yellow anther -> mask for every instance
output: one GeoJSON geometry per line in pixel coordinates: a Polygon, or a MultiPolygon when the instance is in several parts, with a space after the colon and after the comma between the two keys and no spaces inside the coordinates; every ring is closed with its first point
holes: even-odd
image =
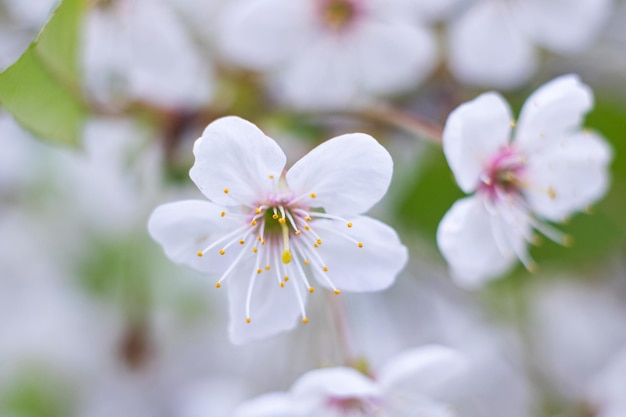
{"type": "Polygon", "coordinates": [[[251,322],[251,318],[249,317],[246,318],[246,323],[250,324],[249,323],[251,322]]]}
{"type": "Polygon", "coordinates": [[[296,230],[295,233],[296,235],[300,235],[301,233],[301,231],[300,230],[296,230]]]}
{"type": "Polygon", "coordinates": [[[202,251],[198,251],[197,254],[198,257],[202,257],[203,256],[203,252],[202,251]]]}
{"type": "Polygon", "coordinates": [[[338,295],[342,292],[338,289],[335,289],[334,292],[334,294],[338,295]]]}
{"type": "Polygon", "coordinates": [[[219,252],[220,255],[223,255],[227,252],[223,249],[220,249],[219,252]]]}
{"type": "Polygon", "coordinates": [[[281,224],[285,224],[286,223],[286,219],[285,218],[281,218],[277,221],[281,224]]]}
{"type": "Polygon", "coordinates": [[[258,249],[255,247],[252,248],[253,253],[257,253],[258,249]]]}
{"type": "Polygon", "coordinates": [[[302,319],[302,323],[305,324],[309,322],[308,318],[307,317],[303,317],[302,319]]]}
{"type": "Polygon", "coordinates": [[[319,245],[323,244],[322,243],[322,240],[321,239],[317,239],[316,243],[319,245]]]}
{"type": "Polygon", "coordinates": [[[260,208],[256,208],[255,210],[255,214],[260,214],[261,212],[260,208]]]}
{"type": "Polygon", "coordinates": [[[305,230],[309,231],[310,229],[311,228],[307,225],[305,225],[304,229],[305,227],[305,230]]]}
{"type": "Polygon", "coordinates": [[[261,241],[261,245],[265,245],[265,241],[263,238],[261,241]]]}
{"type": "Polygon", "coordinates": [[[260,235],[257,237],[257,239],[260,243],[262,239],[260,235]]]}
{"type": "Polygon", "coordinates": [[[279,215],[278,217],[278,214],[274,213],[276,214],[273,214],[272,218],[275,220],[278,219],[279,215]]]}
{"type": "Polygon", "coordinates": [[[284,276],[283,279],[285,282],[289,281],[289,276],[284,276]]]}
{"type": "Polygon", "coordinates": [[[533,235],[531,242],[533,245],[538,246],[542,244],[543,243],[543,239],[539,235],[535,234],[536,235],[533,235]]]}
{"type": "Polygon", "coordinates": [[[316,197],[316,193],[311,193],[310,196],[311,198],[315,199],[316,197]]]}
{"type": "Polygon", "coordinates": [[[314,287],[309,287],[309,292],[312,293],[315,291],[314,287]]]}
{"type": "Polygon", "coordinates": [[[324,266],[323,269],[324,272],[328,272],[329,268],[326,266],[324,266]]]}
{"type": "Polygon", "coordinates": [[[307,259],[304,260],[304,265],[309,265],[310,261],[307,259]]]}
{"type": "Polygon", "coordinates": [[[274,179],[274,175],[271,175],[270,173],[269,178],[270,179],[274,179]]]}
{"type": "Polygon", "coordinates": [[[216,282],[215,286],[216,288],[220,288],[221,287],[221,283],[220,282],[216,282]]]}
{"type": "Polygon", "coordinates": [[[261,274],[262,273],[262,269],[260,268],[258,268],[256,272],[258,273],[256,274],[261,274]]]}
{"type": "Polygon", "coordinates": [[[246,244],[245,243],[245,242],[243,239],[239,241],[240,245],[246,244]]]}
{"type": "Polygon", "coordinates": [[[357,245],[360,249],[361,248],[363,247],[363,243],[362,242],[358,242],[357,245]]]}
{"type": "Polygon", "coordinates": [[[538,272],[538,265],[535,263],[531,263],[527,266],[527,270],[532,274],[534,274],[538,272]]]}
{"type": "Polygon", "coordinates": [[[354,225],[353,224],[352,222],[348,222],[347,225],[348,228],[350,228],[354,225]]]}
{"type": "Polygon", "coordinates": [[[223,211],[220,213],[221,217],[225,217],[226,213],[227,212],[223,211]]]}
{"type": "Polygon", "coordinates": [[[251,222],[251,225],[254,226],[257,224],[257,221],[253,219],[251,222]]]}
{"type": "Polygon", "coordinates": [[[228,188],[224,188],[224,190],[223,190],[225,194],[228,194],[229,193],[229,189],[228,188]]]}
{"type": "Polygon", "coordinates": [[[280,287],[283,288],[284,288],[285,284],[284,282],[280,282],[280,287]]]}
{"type": "Polygon", "coordinates": [[[515,128],[517,124],[515,120],[512,120],[510,123],[510,127],[513,128],[515,128]]]}
{"type": "Polygon", "coordinates": [[[288,250],[284,250],[282,253],[282,262],[285,264],[289,264],[292,260],[292,255],[290,251],[288,250]]]}
{"type": "Polygon", "coordinates": [[[549,187],[547,191],[548,192],[548,196],[552,199],[555,199],[556,197],[556,192],[553,187],[549,187]]]}
{"type": "Polygon", "coordinates": [[[305,221],[309,222],[310,220],[311,222],[311,217],[307,216],[305,217],[305,221]]]}
{"type": "Polygon", "coordinates": [[[315,242],[313,246],[315,247],[313,248],[317,248],[320,246],[316,243],[315,242]]]}
{"type": "Polygon", "coordinates": [[[267,271],[271,270],[270,269],[270,266],[268,265],[267,265],[263,268],[267,271]]]}

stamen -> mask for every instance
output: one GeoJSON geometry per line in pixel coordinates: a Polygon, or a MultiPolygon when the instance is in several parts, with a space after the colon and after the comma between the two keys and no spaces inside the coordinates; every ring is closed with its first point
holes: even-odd
{"type": "MultiPolygon", "coordinates": [[[[302,281],[307,289],[312,293],[315,289],[311,290],[313,287],[311,286],[303,269],[299,262],[296,260],[297,261],[292,264],[295,265],[300,278],[302,279],[302,281]]],[[[295,251],[296,256],[302,256],[302,255],[298,253],[296,248],[296,253],[295,251]]],[[[288,276],[285,276],[283,280],[288,281],[288,276]]],[[[297,279],[298,275],[296,275],[297,279]]]]}
{"type": "Polygon", "coordinates": [[[202,256],[226,240],[232,238],[237,235],[249,228],[247,225],[235,230],[234,231],[223,236],[201,251],[198,251],[198,255],[198,256],[202,256]],[[201,253],[203,254],[199,255],[201,253]]]}
{"type": "Polygon", "coordinates": [[[249,324],[251,315],[250,312],[251,299],[253,290],[256,280],[257,275],[260,274],[260,257],[258,257],[255,265],[255,269],[251,275],[250,283],[249,283],[247,292],[246,301],[246,320],[249,324]]]}
{"type": "MultiPolygon", "coordinates": [[[[298,285],[293,285],[301,312],[301,313],[303,317],[303,323],[309,322],[308,321],[305,308],[304,300],[299,288],[298,285]]],[[[289,267],[285,265],[285,272],[289,274],[289,267]]],[[[287,281],[288,277],[286,275],[285,277],[285,281],[287,281]]]]}
{"type": "Polygon", "coordinates": [[[225,217],[226,213],[225,211],[222,211],[220,214],[221,217],[225,217]]]}
{"type": "Polygon", "coordinates": [[[328,219],[341,221],[345,223],[346,223],[347,227],[351,228],[353,226],[352,222],[351,222],[346,219],[342,217],[326,213],[314,212],[310,212],[309,215],[313,217],[320,218],[324,218],[328,219]]]}
{"type": "Polygon", "coordinates": [[[322,230],[327,231],[334,234],[339,236],[355,244],[360,248],[364,247],[363,246],[363,242],[358,241],[346,233],[342,232],[331,227],[323,227],[322,230]]]}
{"type": "Polygon", "coordinates": [[[216,284],[216,287],[219,288],[221,287],[221,284],[227,277],[238,264],[248,249],[250,245],[249,245],[245,247],[244,247],[237,256],[228,268],[222,275],[219,279],[216,284]]]}
{"type": "Polygon", "coordinates": [[[229,193],[229,189],[228,188],[224,188],[224,190],[223,190],[225,194],[228,194],[229,193]]]}
{"type": "MultiPolygon", "coordinates": [[[[328,268],[323,261],[320,256],[316,251],[309,250],[306,246],[302,245],[298,242],[294,241],[294,245],[298,250],[301,254],[311,256],[317,261],[318,265],[322,271],[327,272],[328,268]]],[[[321,274],[322,279],[327,282],[330,288],[332,288],[335,292],[337,289],[334,284],[327,274],[321,274]]],[[[313,274],[318,273],[319,270],[315,268],[312,268],[313,274]]]]}

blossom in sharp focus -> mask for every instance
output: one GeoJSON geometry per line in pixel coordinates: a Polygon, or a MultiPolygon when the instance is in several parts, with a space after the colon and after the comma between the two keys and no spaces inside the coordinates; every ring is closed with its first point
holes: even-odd
{"type": "Polygon", "coordinates": [[[454,350],[439,345],[430,345],[407,351],[394,358],[379,370],[375,380],[351,368],[339,367],[313,370],[300,377],[294,384],[289,392],[274,392],[260,396],[241,405],[234,412],[235,417],[392,417],[453,417],[453,411],[443,400],[461,378],[466,366],[465,359],[454,350]]]}
{"type": "Polygon", "coordinates": [[[410,22],[411,4],[405,0],[242,0],[230,4],[221,21],[219,32],[219,45],[226,56],[242,67],[273,74],[277,95],[289,104],[304,108],[340,108],[353,105],[359,100],[370,95],[389,94],[402,92],[415,86],[428,75],[436,63],[436,45],[432,33],[418,24],[410,22]]]}
{"type": "Polygon", "coordinates": [[[592,204],[606,192],[609,181],[607,169],[612,154],[608,145],[597,133],[581,129],[582,118],[593,105],[592,91],[574,75],[565,75],[542,86],[529,97],[523,107],[517,125],[513,120],[509,106],[498,93],[486,93],[454,110],[447,120],[443,135],[443,150],[457,183],[464,192],[474,194],[456,202],[443,218],[438,228],[437,239],[440,250],[450,266],[453,278],[461,285],[476,286],[503,273],[511,267],[517,258],[531,271],[535,266],[527,251],[527,243],[534,240],[533,229],[558,242],[568,244],[569,238],[553,228],[546,221],[556,222],[592,204]]]}
{"type": "Polygon", "coordinates": [[[612,0],[525,0],[491,1],[481,0],[472,5],[454,21],[450,25],[448,40],[448,57],[450,69],[457,79],[465,83],[473,85],[501,88],[512,88],[519,87],[530,79],[538,67],[539,56],[537,46],[559,54],[577,54],[591,45],[610,16],[612,8],[612,0]]]}
{"type": "Polygon", "coordinates": [[[155,210],[149,221],[149,231],[171,259],[218,277],[216,287],[227,286],[230,302],[230,337],[235,344],[269,336],[293,328],[299,316],[304,323],[308,321],[305,309],[307,293],[314,292],[311,278],[337,294],[342,290],[360,292],[381,290],[391,285],[407,260],[407,251],[392,228],[362,214],[382,198],[390,183],[393,165],[390,155],[376,140],[366,134],[356,133],[339,136],[320,145],[285,172],[286,157],[277,144],[254,125],[238,117],[224,117],[210,124],[194,145],[195,162],[189,175],[209,201],[184,201],[162,205],[155,210]]]}

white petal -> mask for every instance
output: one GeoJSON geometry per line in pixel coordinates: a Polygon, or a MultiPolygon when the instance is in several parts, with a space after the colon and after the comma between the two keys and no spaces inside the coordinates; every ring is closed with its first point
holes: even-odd
{"type": "Polygon", "coordinates": [[[515,145],[527,152],[541,146],[547,140],[580,128],[584,115],[593,107],[593,94],[589,87],[581,82],[577,75],[566,75],[557,78],[543,85],[528,97],[521,111],[515,139],[515,145]]]}
{"type": "Polygon", "coordinates": [[[428,75],[434,67],[437,61],[437,53],[434,36],[428,31],[416,25],[388,24],[377,22],[367,22],[361,26],[353,36],[354,43],[351,47],[355,54],[353,71],[354,77],[358,78],[363,90],[374,93],[389,93],[400,92],[414,87],[428,75]]]}
{"type": "Polygon", "coordinates": [[[368,210],[384,196],[390,184],[393,168],[393,164],[390,154],[375,139],[368,135],[360,133],[353,133],[340,136],[329,140],[316,147],[291,167],[285,176],[290,190],[299,195],[314,193],[316,198],[307,198],[306,203],[311,207],[322,207],[329,213],[340,216],[349,217],[363,213],[368,210]]]}
{"type": "Polygon", "coordinates": [[[604,27],[613,9],[612,0],[570,0],[566,1],[554,0],[526,0],[514,4],[515,11],[528,34],[538,43],[553,51],[566,54],[579,52],[590,46],[593,41],[604,27]]]}
{"type": "Polygon", "coordinates": [[[481,1],[451,25],[449,33],[449,66],[454,76],[464,83],[486,87],[493,87],[505,89],[517,87],[529,80],[536,68],[536,58],[533,47],[517,27],[504,2],[481,1]]]}
{"type": "Polygon", "coordinates": [[[207,126],[202,135],[194,144],[195,162],[190,171],[190,177],[207,198],[218,204],[229,206],[243,204],[254,205],[274,188],[274,184],[281,175],[286,162],[286,156],[274,140],[266,136],[253,124],[241,118],[231,116],[218,119],[207,126]]]}
{"type": "Polygon", "coordinates": [[[281,392],[272,392],[260,396],[245,402],[235,409],[232,417],[296,417],[304,415],[297,411],[298,408],[291,399],[288,393],[281,392]]]}
{"type": "MultiPolygon", "coordinates": [[[[230,339],[233,344],[239,345],[266,338],[282,332],[293,329],[298,323],[301,312],[294,286],[295,282],[288,282],[284,288],[280,287],[276,276],[278,272],[273,269],[257,274],[254,262],[248,261],[238,266],[224,284],[228,288],[230,320],[229,325],[229,333],[230,339]],[[250,310],[251,323],[247,323],[246,303],[249,286],[252,279],[255,281],[251,297],[250,310]]],[[[271,261],[270,266],[274,268],[275,263],[271,261]]],[[[262,256],[260,251],[256,256],[262,256]]]]}
{"type": "Polygon", "coordinates": [[[467,193],[475,190],[479,183],[481,174],[490,160],[500,149],[509,143],[510,128],[512,117],[509,106],[498,93],[485,93],[475,99],[460,106],[451,113],[446,122],[443,134],[443,150],[449,165],[461,189],[467,193]]]}
{"type": "Polygon", "coordinates": [[[465,358],[459,353],[453,349],[438,345],[429,345],[407,351],[395,357],[381,369],[378,375],[378,381],[388,395],[421,395],[428,398],[436,398],[444,389],[448,385],[461,377],[467,366],[465,358]]]}
{"type": "Polygon", "coordinates": [[[301,0],[284,1],[280,0],[249,0],[247,1],[234,1],[228,4],[219,21],[218,32],[218,45],[226,56],[235,62],[252,69],[261,70],[275,68],[292,58],[295,53],[305,47],[314,33],[315,25],[314,15],[312,2],[301,0]]]}
{"type": "Polygon", "coordinates": [[[277,89],[281,99],[300,109],[340,109],[348,106],[355,100],[359,87],[358,79],[355,75],[355,65],[353,55],[350,51],[350,42],[343,38],[325,36],[317,38],[312,42],[295,54],[279,75],[277,83],[277,89]]]}
{"type": "Polygon", "coordinates": [[[592,132],[585,133],[581,132],[559,139],[545,139],[546,143],[543,149],[528,158],[526,179],[529,185],[525,190],[529,205],[538,215],[553,221],[561,221],[572,213],[583,209],[592,204],[605,194],[609,186],[609,180],[608,165],[611,159],[612,151],[604,139],[592,132]]]}
{"type": "MultiPolygon", "coordinates": [[[[437,232],[437,243],[442,254],[450,266],[453,279],[460,285],[466,287],[477,287],[507,271],[514,263],[516,258],[514,250],[510,250],[510,244],[505,237],[502,242],[496,241],[497,237],[492,224],[494,222],[493,215],[488,212],[480,196],[472,196],[457,201],[444,216],[439,225],[437,232]],[[504,246],[502,251],[498,245],[504,246]]],[[[523,236],[515,236],[514,239],[519,241],[517,245],[523,245],[523,236]]],[[[502,234],[507,233],[506,225],[502,225],[502,234]]]]}
{"type": "Polygon", "coordinates": [[[158,0],[136,0],[129,2],[125,17],[130,32],[130,40],[132,51],[128,64],[128,75],[129,87],[133,96],[153,101],[169,107],[189,105],[200,105],[208,101],[212,92],[212,70],[202,58],[202,54],[197,50],[185,26],[172,9],[158,0]]]}
{"type": "Polygon", "coordinates": [[[327,282],[318,275],[325,273],[338,289],[353,292],[365,292],[382,290],[393,284],[397,275],[404,267],[408,259],[408,249],[403,245],[394,229],[378,220],[365,216],[360,216],[351,220],[354,225],[349,229],[344,222],[322,220],[310,223],[313,230],[320,235],[323,242],[316,250],[329,268],[329,272],[321,272],[316,276],[321,285],[329,288],[327,282]],[[338,232],[350,236],[354,241],[349,240],[336,234],[338,232]],[[356,242],[363,242],[363,247],[359,248],[356,242]]]}
{"type": "Polygon", "coordinates": [[[329,397],[340,398],[345,398],[374,397],[380,394],[379,388],[373,381],[354,369],[343,367],[337,367],[333,368],[319,369],[308,372],[298,379],[294,384],[291,391],[295,399],[306,402],[322,402],[329,397]]]}
{"type": "Polygon", "coordinates": [[[187,265],[200,271],[216,273],[224,270],[232,259],[230,256],[222,256],[218,254],[219,248],[201,257],[197,256],[198,251],[201,251],[221,237],[240,226],[240,224],[230,216],[221,217],[221,213],[225,209],[212,203],[204,201],[189,200],[164,204],[156,208],[150,217],[148,224],[148,230],[153,239],[157,241],[163,248],[167,256],[175,262],[187,265]]]}

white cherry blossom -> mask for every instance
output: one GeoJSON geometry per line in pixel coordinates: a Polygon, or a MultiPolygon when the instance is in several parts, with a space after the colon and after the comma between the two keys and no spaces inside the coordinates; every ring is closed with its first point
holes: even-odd
{"type": "Polygon", "coordinates": [[[95,97],[104,102],[123,102],[130,99],[144,100],[166,107],[190,107],[199,106],[209,101],[213,92],[213,78],[212,68],[206,57],[206,53],[201,54],[194,44],[192,36],[173,6],[164,0],[121,0],[94,6],[87,14],[84,29],[83,61],[86,87],[95,97]]]}
{"type": "Polygon", "coordinates": [[[451,71],[461,81],[468,84],[487,87],[506,88],[518,87],[528,81],[537,69],[539,57],[537,46],[559,54],[574,54],[582,51],[590,46],[610,16],[613,0],[511,0],[503,1],[479,0],[471,4],[468,9],[450,24],[448,40],[448,58],[451,71]]]}
{"type": "Polygon", "coordinates": [[[535,266],[527,251],[527,244],[534,239],[533,228],[556,242],[568,244],[569,238],[545,223],[559,221],[595,202],[606,192],[609,181],[607,167],[611,158],[611,149],[597,133],[581,129],[582,118],[592,108],[593,100],[592,91],[573,74],[557,78],[541,87],[529,97],[523,107],[516,128],[508,105],[498,93],[486,93],[454,110],[447,120],[443,135],[443,150],[457,182],[464,192],[474,194],[456,202],[443,218],[438,228],[437,239],[440,250],[450,266],[453,278],[460,284],[467,286],[477,286],[506,272],[518,258],[531,271],[535,266]]]}
{"type": "Polygon", "coordinates": [[[411,7],[405,0],[243,0],[232,2],[222,18],[219,33],[219,46],[230,60],[246,68],[273,74],[277,95],[289,104],[305,108],[339,108],[352,105],[367,96],[402,92],[415,86],[428,75],[436,63],[436,49],[433,34],[416,23],[410,23],[411,7]]]}
{"type": "Polygon", "coordinates": [[[307,294],[314,291],[312,279],[339,295],[341,290],[360,292],[381,290],[391,285],[407,259],[407,251],[392,228],[362,214],[382,198],[390,183],[393,165],[390,155],[376,140],[366,134],[356,133],[339,136],[320,145],[283,173],[287,159],[277,144],[254,125],[238,117],[225,117],[211,123],[194,145],[195,162],[189,173],[192,179],[209,201],[185,201],[165,204],[155,210],[149,221],[149,231],[171,259],[216,276],[216,287],[227,286],[230,302],[230,337],[235,344],[265,337],[294,327],[299,316],[304,323],[308,321],[305,309],[307,294]]]}
{"type": "Polygon", "coordinates": [[[626,384],[626,347],[612,357],[610,359],[603,370],[592,379],[589,387],[588,400],[589,405],[594,412],[593,416],[602,417],[618,417],[626,415],[626,396],[624,395],[626,384]]]}
{"type": "Polygon", "coordinates": [[[441,400],[453,390],[453,385],[459,382],[466,367],[465,359],[454,350],[438,345],[429,345],[404,352],[392,359],[379,370],[375,378],[369,377],[352,368],[340,367],[313,370],[300,377],[294,384],[289,392],[277,392],[269,393],[248,401],[235,410],[234,417],[431,417],[452,417],[454,414],[451,407],[441,400]]]}

